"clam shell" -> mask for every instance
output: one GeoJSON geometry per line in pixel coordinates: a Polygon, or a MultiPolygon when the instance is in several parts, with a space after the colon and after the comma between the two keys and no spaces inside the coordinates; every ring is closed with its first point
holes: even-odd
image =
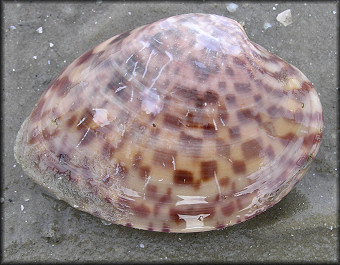
{"type": "Polygon", "coordinates": [[[218,229],[244,221],[264,211],[278,202],[292,189],[305,173],[319,148],[323,126],[323,117],[321,104],[311,82],[299,70],[248,39],[242,26],[229,18],[208,14],[185,14],[164,19],[115,36],[89,50],[70,64],[52,81],[19,131],[15,148],[16,159],[32,179],[72,206],[114,223],[148,230],[168,232],[194,232],[218,229]]]}

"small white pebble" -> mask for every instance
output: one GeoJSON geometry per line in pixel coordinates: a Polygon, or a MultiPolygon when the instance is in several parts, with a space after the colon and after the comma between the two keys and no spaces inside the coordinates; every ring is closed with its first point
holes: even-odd
{"type": "Polygon", "coordinates": [[[335,171],[337,171],[337,168],[335,168],[335,171]]]}
{"type": "Polygon", "coordinates": [[[24,210],[24,206],[22,205],[20,207],[22,212],[24,210]]]}
{"type": "Polygon", "coordinates": [[[141,243],[140,246],[140,248],[144,248],[144,244],[141,243]]]}
{"type": "Polygon", "coordinates": [[[43,29],[44,28],[40,27],[36,30],[39,34],[43,33],[43,29]]]}
{"type": "MultiPolygon", "coordinates": [[[[11,25],[10,28],[11,30],[15,30],[17,28],[15,26],[11,25]]],[[[333,12],[334,12],[334,11],[333,10],[333,12]]]]}
{"type": "Polygon", "coordinates": [[[54,45],[54,44],[50,42],[49,45],[51,47],[55,46],[54,45]]]}
{"type": "Polygon", "coordinates": [[[336,14],[336,10],[335,10],[331,13],[336,14]]]}
{"type": "Polygon", "coordinates": [[[16,166],[16,164],[14,164],[13,167],[14,169],[16,166]]]}
{"type": "Polygon", "coordinates": [[[131,12],[128,12],[128,15],[131,15],[131,12]]]}
{"type": "Polygon", "coordinates": [[[273,10],[276,10],[276,7],[273,7],[273,10]]]}
{"type": "Polygon", "coordinates": [[[14,190],[14,194],[15,193],[18,191],[14,190]]]}
{"type": "Polygon", "coordinates": [[[234,3],[231,3],[227,5],[227,10],[230,12],[235,12],[237,10],[238,6],[238,5],[234,3]]]}
{"type": "Polygon", "coordinates": [[[292,18],[291,11],[292,10],[288,9],[282,12],[277,15],[276,20],[285,26],[287,26],[293,23],[292,18]]]}
{"type": "Polygon", "coordinates": [[[97,24],[97,22],[96,20],[94,24],[97,24]]]}
{"type": "Polygon", "coordinates": [[[66,63],[66,60],[62,61],[65,63],[66,63]]]}
{"type": "Polygon", "coordinates": [[[38,56],[33,56],[33,60],[34,58],[36,61],[37,57],[38,56]]]}
{"type": "Polygon", "coordinates": [[[79,206],[75,204],[73,206],[74,208],[78,208],[79,206]]]}
{"type": "Polygon", "coordinates": [[[50,60],[47,61],[50,66],[50,60]]]}
{"type": "Polygon", "coordinates": [[[264,24],[263,28],[266,29],[270,28],[271,26],[271,24],[267,22],[265,23],[264,24]]]}
{"type": "Polygon", "coordinates": [[[13,72],[15,72],[15,69],[13,69],[13,72]]]}
{"type": "Polygon", "coordinates": [[[111,19],[111,16],[108,17],[111,19]]]}

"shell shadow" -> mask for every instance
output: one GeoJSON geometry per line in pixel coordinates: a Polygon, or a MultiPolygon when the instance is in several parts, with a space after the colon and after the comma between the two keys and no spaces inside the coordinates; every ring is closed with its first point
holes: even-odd
{"type": "Polygon", "coordinates": [[[297,214],[298,214],[304,211],[308,208],[310,204],[307,196],[297,189],[293,189],[290,193],[285,196],[282,200],[264,212],[258,215],[251,219],[234,226],[228,227],[221,230],[226,231],[234,231],[242,229],[257,229],[265,227],[269,227],[276,224],[278,222],[286,220],[297,214]]]}

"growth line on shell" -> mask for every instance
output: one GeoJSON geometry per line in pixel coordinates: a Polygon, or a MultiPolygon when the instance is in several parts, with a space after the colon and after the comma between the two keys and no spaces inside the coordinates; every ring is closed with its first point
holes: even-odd
{"type": "Polygon", "coordinates": [[[79,146],[85,138],[88,133],[90,129],[89,127],[83,136],[80,141],[76,146],[77,149],[79,146]]]}
{"type": "Polygon", "coordinates": [[[215,181],[216,182],[219,194],[219,199],[220,201],[222,197],[221,193],[221,190],[219,182],[217,178],[216,171],[214,171],[214,175],[215,181]]]}
{"type": "Polygon", "coordinates": [[[213,118],[213,122],[216,132],[218,130],[215,120],[213,118]]]}
{"type": "Polygon", "coordinates": [[[128,86],[121,86],[123,87],[119,87],[115,90],[115,94],[116,93],[122,90],[128,86]]]}
{"type": "Polygon", "coordinates": [[[145,67],[144,74],[143,72],[142,78],[144,78],[146,73],[148,69],[148,66],[150,62],[152,55],[156,54],[155,53],[153,49],[150,54],[147,62],[145,67]]]}
{"type": "MultiPolygon", "coordinates": [[[[146,180],[146,182],[144,186],[144,195],[143,200],[145,200],[145,190],[147,186],[148,185],[151,178],[151,176],[149,175],[146,180]]],[[[146,173],[145,174],[146,176],[146,173]]]]}
{"type": "Polygon", "coordinates": [[[85,121],[86,117],[83,117],[79,122],[77,125],[77,127],[85,121]]]}
{"type": "Polygon", "coordinates": [[[138,62],[135,62],[134,67],[132,74],[135,78],[136,75],[136,70],[135,72],[138,62]]]}
{"type": "Polygon", "coordinates": [[[172,162],[174,170],[176,170],[176,168],[175,159],[173,155],[172,156],[172,162]]]}
{"type": "Polygon", "coordinates": [[[155,83],[159,78],[161,74],[164,69],[173,59],[172,55],[167,51],[165,51],[165,52],[169,58],[169,61],[165,64],[163,65],[158,74],[157,77],[156,76],[153,80],[152,78],[152,83],[150,87],[148,88],[151,89],[154,85],[155,83]]]}
{"type": "Polygon", "coordinates": [[[133,101],[134,91],[132,87],[131,91],[131,95],[130,102],[132,102],[133,101]]]}
{"type": "Polygon", "coordinates": [[[225,124],[221,116],[220,119],[220,120],[223,126],[225,127],[225,124]]]}

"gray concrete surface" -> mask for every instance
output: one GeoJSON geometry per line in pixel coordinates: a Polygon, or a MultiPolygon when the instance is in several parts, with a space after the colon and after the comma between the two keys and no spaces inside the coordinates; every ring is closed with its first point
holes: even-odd
{"type": "Polygon", "coordinates": [[[3,96],[4,118],[4,163],[2,185],[3,261],[135,261],[139,262],[160,261],[290,261],[335,262],[337,258],[337,235],[338,231],[337,214],[337,157],[336,138],[338,134],[336,122],[338,88],[336,80],[338,51],[336,43],[337,37],[337,2],[313,3],[308,2],[284,3],[268,2],[259,4],[237,2],[238,8],[233,14],[226,9],[228,2],[146,3],[103,2],[61,3],[31,3],[27,2],[4,2],[2,34],[4,38],[3,96]],[[28,178],[13,158],[13,146],[17,131],[50,81],[69,63],[96,44],[124,31],[173,15],[192,12],[214,13],[232,18],[243,23],[249,37],[272,52],[301,69],[314,84],[324,107],[325,128],[321,148],[314,163],[299,184],[278,204],[266,212],[244,223],[218,231],[190,234],[170,234],[142,231],[116,225],[107,225],[97,218],[74,209],[63,202],[57,200],[28,178]],[[285,27],[276,20],[277,14],[291,8],[293,23],[285,27]],[[267,29],[263,29],[266,22],[272,26],[267,29]],[[42,34],[35,31],[42,26],[42,34]]]}

